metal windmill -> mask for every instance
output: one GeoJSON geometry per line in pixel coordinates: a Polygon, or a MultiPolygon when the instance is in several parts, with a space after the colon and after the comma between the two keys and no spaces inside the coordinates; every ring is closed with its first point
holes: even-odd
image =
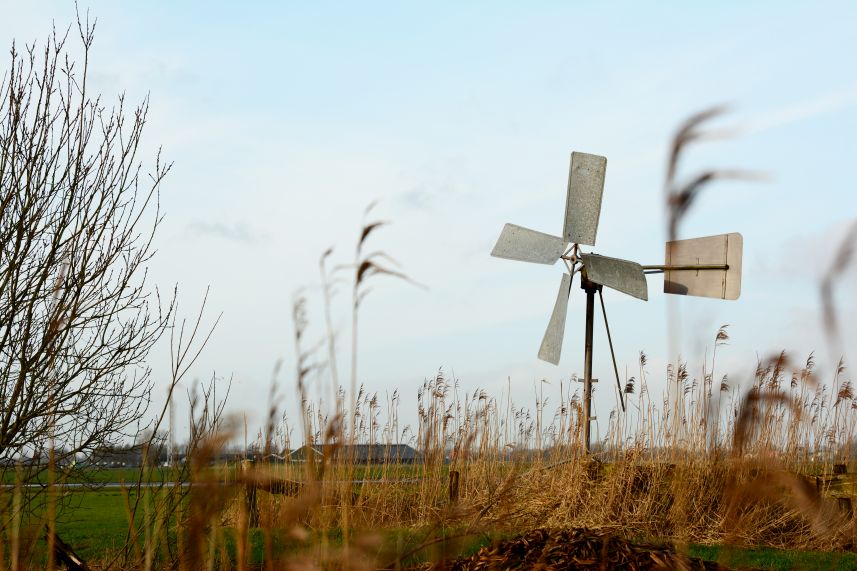
{"type": "Polygon", "coordinates": [[[592,390],[592,358],[594,310],[594,296],[598,293],[623,411],[624,404],[602,292],[602,285],[646,301],[648,297],[646,273],[664,273],[664,293],[731,299],[737,299],[740,294],[742,248],[742,236],[736,233],[667,242],[664,265],[641,265],[635,262],[581,251],[580,245],[594,246],[600,215],[607,159],[603,156],[572,152],[563,230],[561,236],[550,235],[512,224],[505,225],[490,255],[502,258],[551,265],[562,259],[568,272],[563,274],[552,313],[538,353],[538,358],[557,365],[560,359],[572,279],[575,273],[581,274],[581,287],[587,295],[585,331],[584,376],[584,435],[586,451],[590,450],[591,398],[592,390]]]}

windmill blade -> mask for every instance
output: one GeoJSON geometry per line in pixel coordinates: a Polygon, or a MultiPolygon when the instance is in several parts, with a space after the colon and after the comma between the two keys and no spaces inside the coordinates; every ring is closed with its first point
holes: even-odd
{"type": "Polygon", "coordinates": [[[512,224],[506,223],[492,251],[490,256],[528,262],[552,265],[560,258],[566,245],[561,237],[554,236],[512,224]]]}
{"type": "Polygon", "coordinates": [[[541,344],[538,354],[538,359],[558,365],[560,358],[563,339],[572,278],[570,274],[564,273],[562,277],[552,314],[541,344]]]}
{"type": "Polygon", "coordinates": [[[577,152],[573,152],[571,158],[563,236],[567,242],[589,245],[594,245],[599,221],[606,168],[607,157],[577,152]]]}
{"type": "Polygon", "coordinates": [[[593,254],[585,254],[581,256],[586,272],[586,277],[591,281],[611,288],[643,300],[647,300],[647,281],[642,266],[635,262],[614,258],[593,254]]]}

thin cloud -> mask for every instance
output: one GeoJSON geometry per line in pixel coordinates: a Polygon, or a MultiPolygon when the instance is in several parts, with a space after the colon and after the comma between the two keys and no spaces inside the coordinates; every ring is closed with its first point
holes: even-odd
{"type": "Polygon", "coordinates": [[[857,85],[853,85],[815,98],[790,105],[763,114],[753,121],[743,131],[748,134],[755,134],[825,114],[839,111],[857,105],[857,85]]]}
{"type": "Polygon", "coordinates": [[[461,196],[463,187],[467,184],[461,179],[467,177],[467,165],[465,159],[454,157],[448,157],[424,164],[410,172],[403,172],[399,175],[407,190],[396,195],[395,200],[407,208],[418,210],[428,210],[438,207],[440,202],[454,196],[461,196]]]}
{"type": "MultiPolygon", "coordinates": [[[[834,263],[839,246],[844,243],[855,222],[851,220],[842,220],[820,231],[797,234],[782,241],[776,250],[785,253],[772,261],[770,257],[766,260],[760,260],[756,263],[771,262],[770,266],[766,267],[758,273],[767,274],[773,280],[779,280],[786,276],[793,276],[795,272],[795,260],[800,260],[801,273],[808,279],[815,282],[821,281],[834,263]]],[[[843,274],[842,279],[849,282],[857,278],[857,272],[855,266],[849,266],[848,270],[843,274]]]]}
{"type": "Polygon", "coordinates": [[[257,232],[248,227],[247,223],[241,222],[229,225],[221,222],[208,222],[200,220],[193,220],[188,226],[188,232],[192,235],[200,237],[213,237],[237,243],[246,244],[257,244],[268,240],[268,236],[263,233],[257,232]]]}

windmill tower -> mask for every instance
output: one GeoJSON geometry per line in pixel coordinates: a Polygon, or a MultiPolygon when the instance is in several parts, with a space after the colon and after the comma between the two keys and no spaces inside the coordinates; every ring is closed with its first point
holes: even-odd
{"type": "Polygon", "coordinates": [[[590,452],[592,377],[592,357],[595,295],[598,294],[623,412],[624,403],[602,291],[605,286],[642,300],[648,301],[647,273],[664,273],[664,293],[735,300],[740,296],[742,252],[743,245],[742,236],[737,233],[666,242],[664,265],[642,265],[636,262],[584,252],[580,246],[594,246],[599,223],[607,160],[604,156],[572,152],[562,235],[558,237],[512,224],[505,225],[491,253],[494,257],[552,265],[562,259],[567,271],[563,273],[551,316],[538,352],[538,359],[559,365],[573,275],[580,273],[581,287],[586,294],[586,307],[584,349],[584,435],[585,451],[590,452]]]}

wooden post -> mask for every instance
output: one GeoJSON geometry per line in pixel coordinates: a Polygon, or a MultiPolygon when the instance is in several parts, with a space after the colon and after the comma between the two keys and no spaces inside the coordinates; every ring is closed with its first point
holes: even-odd
{"type": "Polygon", "coordinates": [[[450,470],[449,475],[448,490],[449,494],[449,498],[450,504],[457,504],[459,499],[459,493],[460,473],[454,470],[450,470]]]}
{"type": "Polygon", "coordinates": [[[248,483],[245,489],[245,496],[249,517],[249,527],[253,528],[259,526],[259,511],[257,499],[257,487],[252,483],[248,483]]]}
{"type": "Polygon", "coordinates": [[[846,517],[847,521],[851,521],[853,518],[853,508],[852,501],[850,497],[840,497],[836,499],[840,513],[846,517]]]}
{"type": "Polygon", "coordinates": [[[253,528],[259,526],[259,512],[257,498],[257,485],[254,478],[250,473],[250,461],[246,459],[242,461],[242,468],[244,484],[244,494],[245,506],[248,516],[248,527],[253,528]]]}
{"type": "MultiPolygon", "coordinates": [[[[69,571],[90,571],[90,568],[84,560],[74,552],[70,545],[66,544],[58,535],[54,535],[54,554],[56,562],[66,566],[69,571]]],[[[51,532],[46,524],[46,535],[51,532]]]]}

